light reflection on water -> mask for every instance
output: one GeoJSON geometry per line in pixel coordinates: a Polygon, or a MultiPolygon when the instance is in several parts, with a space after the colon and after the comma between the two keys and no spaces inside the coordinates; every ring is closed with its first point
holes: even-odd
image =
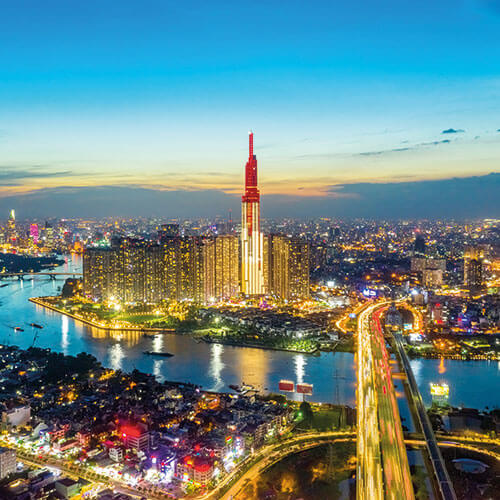
{"type": "Polygon", "coordinates": [[[122,370],[123,368],[122,361],[124,357],[124,353],[122,347],[119,343],[115,343],[117,344],[112,345],[109,351],[109,361],[110,367],[114,370],[122,370]]]}
{"type": "MultiPolygon", "coordinates": [[[[56,295],[63,284],[62,280],[53,281],[42,277],[29,281],[10,281],[8,286],[0,289],[0,342],[16,344],[24,348],[30,347],[35,332],[27,324],[34,322],[45,326],[38,333],[36,346],[49,347],[72,355],[84,351],[93,355],[106,366],[117,369],[128,370],[136,369],[154,374],[162,379],[191,382],[212,390],[228,390],[228,384],[248,383],[260,390],[278,391],[278,384],[281,379],[314,384],[314,395],[307,398],[313,401],[335,402],[337,383],[339,387],[340,403],[355,405],[355,367],[353,354],[347,353],[324,353],[320,356],[314,356],[258,349],[198,343],[188,336],[168,334],[147,338],[137,332],[108,332],[87,326],[28,302],[30,296],[56,295]],[[174,357],[158,359],[142,354],[147,350],[172,352],[174,357]],[[26,332],[13,332],[13,326],[22,326],[26,332]]],[[[500,363],[483,361],[467,362],[444,360],[445,373],[439,373],[439,360],[419,359],[411,362],[426,404],[430,402],[429,383],[444,381],[450,385],[450,401],[454,404],[464,404],[471,407],[500,406],[500,395],[497,389],[500,363]]],[[[72,272],[81,269],[81,257],[74,257],[61,267],[61,271],[72,272]]]]}
{"type": "Polygon", "coordinates": [[[66,316],[62,315],[61,318],[61,349],[63,353],[67,355],[68,353],[69,339],[68,341],[69,323],[69,318],[66,316]]]}
{"type": "Polygon", "coordinates": [[[214,381],[212,386],[207,389],[214,391],[221,391],[225,389],[225,385],[222,376],[222,372],[225,366],[222,360],[222,355],[224,350],[224,346],[220,344],[211,344],[210,347],[211,354],[210,367],[210,374],[214,381]]]}

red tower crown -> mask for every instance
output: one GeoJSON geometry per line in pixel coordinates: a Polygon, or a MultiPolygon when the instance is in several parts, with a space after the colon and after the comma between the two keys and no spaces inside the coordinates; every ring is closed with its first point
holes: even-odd
{"type": "Polygon", "coordinates": [[[257,161],[256,157],[253,153],[253,132],[249,132],[249,157],[245,169],[245,193],[242,198],[242,202],[260,202],[260,195],[257,186],[257,161]]]}

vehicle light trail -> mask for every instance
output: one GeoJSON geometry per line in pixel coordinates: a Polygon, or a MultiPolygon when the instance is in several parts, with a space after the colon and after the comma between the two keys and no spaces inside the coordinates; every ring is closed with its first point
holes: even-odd
{"type": "Polygon", "coordinates": [[[358,430],[357,453],[358,462],[357,469],[357,499],[383,499],[406,500],[413,499],[414,495],[407,455],[389,361],[389,357],[380,323],[380,315],[383,309],[389,302],[371,304],[358,316],[357,375],[358,379],[357,396],[357,418],[358,430]]]}

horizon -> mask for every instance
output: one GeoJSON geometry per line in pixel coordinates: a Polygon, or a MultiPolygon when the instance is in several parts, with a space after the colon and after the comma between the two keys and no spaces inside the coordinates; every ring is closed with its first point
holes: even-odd
{"type": "Polygon", "coordinates": [[[127,0],[118,7],[93,1],[75,7],[56,0],[41,5],[31,0],[4,6],[0,42],[8,48],[0,73],[0,146],[2,154],[0,178],[0,210],[9,205],[28,216],[65,215],[70,191],[76,207],[110,216],[128,204],[120,189],[145,203],[140,193],[149,193],[167,211],[198,206],[200,216],[217,199],[215,214],[234,209],[242,192],[247,130],[254,130],[264,217],[280,216],[280,205],[316,216],[383,216],[391,210],[419,218],[417,201],[407,208],[397,189],[420,190],[426,181],[443,193],[422,216],[447,217],[456,210],[457,217],[500,216],[500,204],[494,200],[500,156],[500,87],[500,47],[497,42],[500,9],[492,2],[477,0],[413,6],[391,0],[385,7],[367,0],[362,9],[320,1],[306,10],[299,2],[243,5],[207,4],[198,1],[189,6],[150,1],[147,9],[127,0]],[[117,197],[115,207],[99,198],[103,190],[117,197]]]}

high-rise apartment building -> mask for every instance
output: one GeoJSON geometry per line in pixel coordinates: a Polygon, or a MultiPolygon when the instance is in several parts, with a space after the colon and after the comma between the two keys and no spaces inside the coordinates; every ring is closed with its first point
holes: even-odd
{"type": "Polygon", "coordinates": [[[310,292],[309,285],[309,244],[304,240],[300,238],[277,235],[270,235],[268,238],[268,280],[270,293],[285,300],[305,298],[309,296],[310,292]]]}
{"type": "Polygon", "coordinates": [[[265,294],[263,260],[263,236],[260,226],[260,194],[258,189],[257,170],[257,161],[256,157],[253,153],[253,132],[249,133],[249,157],[245,169],[245,193],[242,197],[241,247],[241,292],[246,295],[260,295],[265,294]]]}
{"type": "Polygon", "coordinates": [[[83,254],[83,290],[85,294],[99,301],[114,299],[127,303],[156,303],[166,299],[204,301],[203,241],[196,237],[181,238],[164,238],[162,244],[125,238],[121,239],[114,239],[111,248],[88,247],[83,254]]]}
{"type": "Polygon", "coordinates": [[[234,235],[222,235],[206,240],[203,249],[204,252],[205,300],[209,302],[230,299],[238,296],[239,292],[239,239],[234,235]]]}
{"type": "Polygon", "coordinates": [[[484,281],[483,270],[483,266],[485,255],[484,248],[477,246],[479,247],[469,247],[465,249],[464,256],[464,285],[470,289],[476,290],[482,287],[484,281]]]}

